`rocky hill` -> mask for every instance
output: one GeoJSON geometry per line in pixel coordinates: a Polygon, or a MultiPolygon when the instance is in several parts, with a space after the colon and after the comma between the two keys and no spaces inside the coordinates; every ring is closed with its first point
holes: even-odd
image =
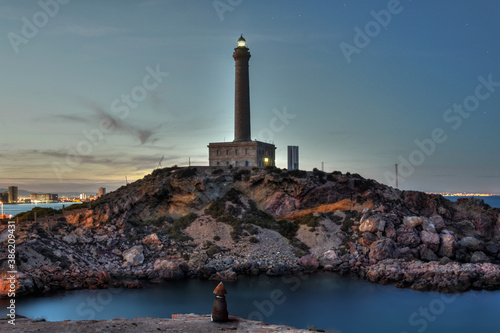
{"type": "MultiPolygon", "coordinates": [[[[119,287],[140,287],[143,283],[183,278],[235,279],[238,274],[264,274],[275,276],[320,270],[350,274],[378,283],[392,283],[399,287],[452,292],[473,289],[500,289],[500,222],[499,211],[476,199],[464,199],[454,203],[440,196],[411,191],[400,191],[354,174],[294,171],[286,171],[274,168],[258,169],[226,169],[199,167],[159,169],[142,179],[108,194],[92,203],[91,208],[69,211],[39,219],[36,223],[22,220],[16,229],[17,246],[18,294],[37,293],[60,289],[119,287]]],[[[0,269],[7,271],[7,252],[1,248],[0,269]]],[[[0,236],[4,248],[7,235],[5,230],[0,236]]],[[[5,279],[1,286],[4,294],[8,285],[5,279]]]]}

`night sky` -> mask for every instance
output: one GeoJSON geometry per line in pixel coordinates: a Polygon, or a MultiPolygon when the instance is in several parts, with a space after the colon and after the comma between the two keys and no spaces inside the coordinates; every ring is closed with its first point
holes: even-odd
{"type": "Polygon", "coordinates": [[[394,186],[394,163],[400,164],[400,189],[500,193],[500,162],[498,125],[500,121],[500,2],[493,0],[463,1],[334,1],[178,0],[172,1],[84,0],[0,0],[1,55],[0,98],[0,188],[16,185],[25,190],[48,192],[82,191],[95,192],[100,185],[111,190],[153,172],[163,155],[162,166],[187,165],[190,157],[192,165],[208,165],[208,142],[233,141],[234,81],[234,63],[232,53],[242,33],[251,52],[250,67],[252,138],[273,143],[277,146],[277,167],[286,168],[286,145],[299,145],[300,169],[321,169],[355,173],[394,186]]]}

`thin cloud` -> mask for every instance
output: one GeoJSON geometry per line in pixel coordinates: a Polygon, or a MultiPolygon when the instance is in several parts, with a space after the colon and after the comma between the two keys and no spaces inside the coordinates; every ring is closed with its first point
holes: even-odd
{"type": "Polygon", "coordinates": [[[155,143],[158,140],[154,136],[159,128],[161,128],[161,124],[150,129],[143,129],[128,123],[123,120],[108,113],[100,106],[93,102],[87,102],[83,101],[83,105],[89,108],[95,112],[99,119],[107,119],[110,123],[114,129],[114,130],[123,134],[131,136],[134,138],[139,140],[142,145],[149,142],[155,143]]]}
{"type": "Polygon", "coordinates": [[[154,143],[158,141],[157,133],[158,133],[162,126],[161,124],[148,128],[143,128],[129,123],[105,111],[101,106],[94,102],[83,99],[79,99],[79,103],[95,113],[87,116],[60,114],[52,115],[42,119],[46,121],[60,120],[68,123],[89,124],[99,124],[99,121],[106,120],[109,125],[109,128],[113,128],[113,131],[109,135],[116,133],[128,136],[137,141],[138,140],[142,146],[147,143],[154,143]]]}
{"type": "MultiPolygon", "coordinates": [[[[148,148],[144,153],[134,155],[125,153],[121,150],[115,152],[111,151],[106,151],[105,153],[95,154],[85,156],[79,155],[64,149],[52,150],[34,149],[10,151],[3,152],[0,156],[3,160],[14,162],[15,160],[22,161],[21,165],[31,166],[35,165],[44,166],[42,165],[50,166],[53,162],[57,162],[65,165],[69,157],[73,164],[69,165],[69,169],[76,171],[93,165],[92,169],[97,166],[113,169],[124,169],[131,168],[137,171],[146,170],[153,168],[157,165],[160,158],[165,155],[163,164],[168,165],[168,161],[172,162],[182,157],[172,153],[175,151],[171,148],[166,148],[160,153],[156,152],[153,154],[146,154],[149,150],[148,148]]],[[[10,166],[5,162],[4,169],[20,170],[19,161],[10,166]]]]}
{"type": "MultiPolygon", "coordinates": [[[[74,122],[88,123],[90,122],[88,118],[86,117],[75,115],[71,115],[62,114],[58,115],[54,115],[47,117],[53,120],[73,121],[74,122]]],[[[38,118],[39,121],[42,118],[38,118]]]]}

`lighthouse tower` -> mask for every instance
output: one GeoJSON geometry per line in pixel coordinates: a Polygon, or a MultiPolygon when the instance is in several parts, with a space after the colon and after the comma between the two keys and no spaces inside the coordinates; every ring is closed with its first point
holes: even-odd
{"type": "Polygon", "coordinates": [[[251,141],[250,115],[250,103],[249,80],[249,60],[251,56],[249,50],[246,46],[246,40],[241,36],[238,40],[238,46],[234,50],[233,57],[235,61],[235,135],[234,142],[245,141],[251,141]]]}
{"type": "Polygon", "coordinates": [[[209,144],[209,166],[256,167],[275,166],[275,152],[276,148],[274,144],[262,142],[256,140],[252,141],[251,134],[250,99],[249,70],[249,60],[251,56],[245,40],[241,35],[237,42],[237,47],[234,49],[233,56],[235,63],[235,99],[234,122],[234,142],[218,142],[209,144]]]}

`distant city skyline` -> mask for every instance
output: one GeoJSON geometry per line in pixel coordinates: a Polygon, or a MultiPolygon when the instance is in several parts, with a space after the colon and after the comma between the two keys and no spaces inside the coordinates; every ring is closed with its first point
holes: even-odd
{"type": "Polygon", "coordinates": [[[300,170],[323,169],[327,172],[338,171],[356,173],[394,187],[394,164],[399,163],[399,189],[433,192],[500,193],[500,157],[497,146],[496,128],[500,118],[500,48],[498,44],[500,3],[490,0],[475,3],[461,0],[425,2],[409,1],[335,2],[323,0],[305,4],[301,1],[185,1],[173,2],[154,0],[65,1],[59,0],[25,1],[3,0],[0,25],[5,33],[0,48],[4,68],[0,81],[2,92],[0,127],[2,146],[0,153],[0,189],[16,185],[19,189],[49,193],[72,192],[97,192],[98,187],[106,187],[108,192],[151,173],[158,165],[167,166],[208,165],[207,143],[232,141],[234,124],[234,62],[232,54],[239,36],[243,34],[251,51],[250,80],[252,139],[275,143],[277,167],[287,168],[287,146],[300,146],[300,170]]]}

